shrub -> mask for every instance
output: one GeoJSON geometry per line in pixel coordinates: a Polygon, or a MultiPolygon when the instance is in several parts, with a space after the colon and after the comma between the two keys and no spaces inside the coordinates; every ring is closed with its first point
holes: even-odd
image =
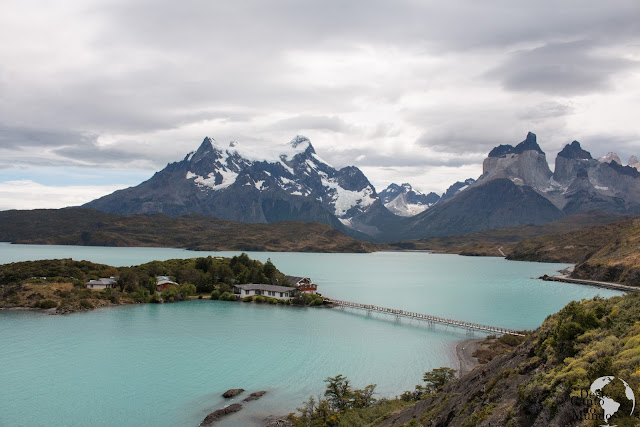
{"type": "Polygon", "coordinates": [[[253,296],[247,296],[243,298],[243,302],[252,302],[253,300],[253,296]]]}
{"type": "Polygon", "coordinates": [[[185,284],[181,284],[179,287],[179,293],[181,294],[183,299],[187,299],[190,295],[195,295],[196,291],[196,286],[192,284],[186,283],[185,284]]]}
{"type": "Polygon", "coordinates": [[[89,301],[86,299],[81,299],[79,302],[79,306],[84,309],[91,309],[95,308],[93,304],[89,301]]]}
{"type": "Polygon", "coordinates": [[[229,292],[225,292],[220,295],[219,299],[225,301],[234,301],[236,300],[236,296],[233,294],[229,292]]]}
{"type": "Polygon", "coordinates": [[[211,299],[214,300],[218,300],[220,297],[220,291],[216,290],[215,290],[211,292],[211,299]]]}
{"type": "Polygon", "coordinates": [[[275,298],[268,298],[267,301],[269,304],[277,304],[278,302],[279,301],[275,298]]]}
{"type": "Polygon", "coordinates": [[[263,303],[265,300],[266,299],[262,296],[259,295],[255,297],[254,300],[257,303],[263,303]]]}
{"type": "Polygon", "coordinates": [[[43,309],[48,309],[58,307],[58,303],[52,300],[48,299],[36,303],[36,307],[43,309]]]}

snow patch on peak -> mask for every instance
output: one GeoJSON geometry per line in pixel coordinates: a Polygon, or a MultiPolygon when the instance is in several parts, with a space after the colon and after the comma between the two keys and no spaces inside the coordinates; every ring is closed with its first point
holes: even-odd
{"type": "Polygon", "coordinates": [[[348,211],[354,207],[358,207],[363,210],[372,205],[377,199],[374,195],[375,191],[371,185],[368,185],[359,191],[352,191],[342,188],[335,179],[322,179],[323,185],[331,190],[332,204],[334,209],[334,213],[338,218],[343,217],[347,214],[348,211]]]}
{"type": "MultiPolygon", "coordinates": [[[[258,162],[279,163],[290,162],[296,155],[304,153],[309,147],[312,155],[315,153],[308,138],[301,136],[297,136],[289,142],[283,143],[270,143],[263,141],[242,142],[232,141],[227,144],[221,144],[210,138],[205,138],[205,141],[210,141],[212,146],[228,156],[232,156],[236,155],[245,159],[251,162],[258,162]]],[[[319,161],[326,163],[318,157],[314,156],[319,161]]]]}
{"type": "Polygon", "coordinates": [[[209,173],[206,177],[198,175],[190,171],[187,172],[186,179],[193,179],[194,183],[203,190],[210,189],[217,191],[230,186],[236,181],[238,174],[234,172],[223,169],[219,169],[218,171],[209,173]]]}
{"type": "Polygon", "coordinates": [[[297,135],[290,141],[290,145],[294,148],[298,148],[297,147],[302,144],[307,143],[307,146],[305,146],[305,150],[309,143],[310,145],[310,140],[306,137],[302,135],[297,135]]]}

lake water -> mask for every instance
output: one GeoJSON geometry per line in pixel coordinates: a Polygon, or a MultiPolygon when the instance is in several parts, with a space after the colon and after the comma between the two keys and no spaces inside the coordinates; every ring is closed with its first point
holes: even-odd
{"type": "MultiPolygon", "coordinates": [[[[227,388],[244,388],[248,392],[265,390],[269,393],[220,425],[248,425],[270,414],[285,414],[295,410],[308,396],[322,394],[326,377],[345,374],[357,388],[376,382],[379,396],[393,396],[419,383],[423,372],[441,366],[456,366],[454,343],[467,337],[464,331],[438,326],[432,329],[333,309],[284,307],[201,300],[173,304],[124,306],[65,316],[51,316],[30,312],[0,311],[0,426],[68,425],[195,426],[210,412],[227,404],[220,396],[227,388]]],[[[620,294],[614,291],[533,279],[543,274],[551,274],[567,265],[513,262],[497,258],[464,257],[413,252],[384,252],[363,254],[249,253],[252,258],[271,261],[284,273],[312,277],[326,296],[516,329],[532,329],[571,300],[620,294]]],[[[40,259],[63,258],[82,259],[119,266],[135,265],[149,261],[212,255],[225,256],[237,254],[226,252],[193,252],[176,249],[11,245],[0,242],[0,263],[40,259]]]]}

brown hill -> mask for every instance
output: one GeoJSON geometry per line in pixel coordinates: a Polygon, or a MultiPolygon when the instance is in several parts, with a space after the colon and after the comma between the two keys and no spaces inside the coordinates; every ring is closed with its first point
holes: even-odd
{"type": "Polygon", "coordinates": [[[571,276],[577,278],[619,283],[635,286],[640,286],[640,218],[634,218],[611,224],[584,228],[568,232],[541,236],[523,241],[513,247],[508,259],[519,260],[549,262],[565,262],[578,263],[571,276]]]}
{"type": "MultiPolygon", "coordinates": [[[[524,225],[488,230],[469,234],[439,237],[392,243],[388,246],[396,249],[415,250],[428,250],[438,252],[466,255],[489,256],[502,256],[509,255],[517,244],[524,240],[539,236],[570,231],[585,227],[612,223],[629,217],[609,212],[593,211],[568,216],[552,222],[540,225],[524,225]],[[498,250],[500,247],[503,253],[498,250]]],[[[551,262],[560,262],[555,259],[551,262]]]]}
{"type": "Polygon", "coordinates": [[[16,210],[0,212],[0,240],[14,243],[101,246],[133,246],[172,247],[199,250],[332,252],[369,252],[375,249],[374,245],[350,238],[330,226],[318,223],[284,222],[265,224],[252,224],[218,220],[214,218],[194,215],[174,218],[164,215],[115,215],[87,209],[73,209],[55,210],[16,210]]]}

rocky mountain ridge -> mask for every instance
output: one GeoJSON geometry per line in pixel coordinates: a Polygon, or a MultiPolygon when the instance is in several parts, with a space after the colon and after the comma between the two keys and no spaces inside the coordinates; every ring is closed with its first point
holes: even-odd
{"type": "Polygon", "coordinates": [[[379,194],[367,178],[355,165],[336,169],[318,156],[307,137],[297,136],[287,143],[256,147],[236,142],[221,144],[207,136],[196,151],[186,155],[182,161],[172,163],[143,183],[90,202],[83,207],[119,214],[151,214],[162,213],[172,216],[195,214],[248,223],[268,223],[286,221],[321,222],[357,238],[381,241],[394,241],[469,233],[500,227],[546,223],[570,214],[598,210],[626,214],[640,214],[640,172],[635,166],[622,166],[612,153],[597,161],[576,140],[566,145],[556,158],[555,171],[551,171],[535,134],[530,132],[518,145],[500,145],[490,151],[483,163],[483,174],[476,180],[470,179],[453,184],[443,195],[418,193],[410,184],[391,185],[379,194]]]}
{"type": "Polygon", "coordinates": [[[172,216],[199,214],[229,220],[252,223],[265,223],[287,221],[322,222],[344,231],[360,232],[371,235],[377,235],[383,225],[396,219],[382,204],[373,186],[359,169],[353,166],[335,169],[317,155],[308,138],[298,135],[288,143],[258,148],[232,142],[227,147],[208,137],[204,139],[197,151],[189,153],[182,161],[168,164],[166,168],[138,186],[119,191],[82,206],[116,214],[163,213],[172,216]]]}

